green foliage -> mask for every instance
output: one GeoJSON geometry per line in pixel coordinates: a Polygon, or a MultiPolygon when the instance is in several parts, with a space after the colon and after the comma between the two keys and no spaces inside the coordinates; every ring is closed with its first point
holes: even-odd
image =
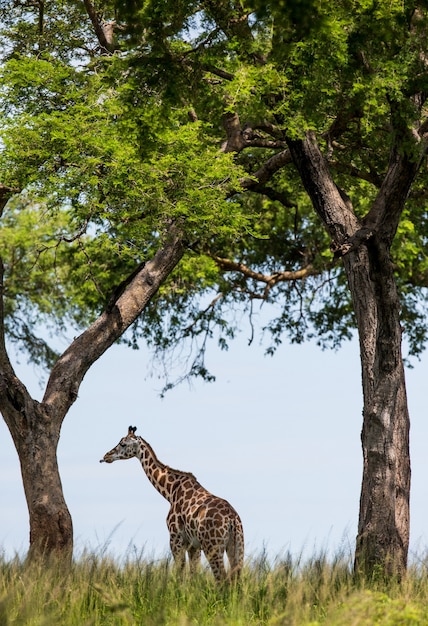
{"type": "Polygon", "coordinates": [[[19,115],[13,114],[4,122],[4,148],[1,163],[4,183],[22,188],[30,186],[35,202],[44,204],[53,212],[66,209],[78,220],[94,223],[100,230],[114,233],[116,240],[131,240],[139,248],[152,245],[154,231],[158,232],[171,220],[182,222],[184,233],[194,240],[237,233],[246,222],[226,195],[228,188],[238,189],[240,169],[233,166],[231,154],[220,153],[210,136],[209,127],[201,123],[186,121],[181,110],[166,120],[161,106],[156,112],[156,99],[148,95],[130,115],[123,97],[127,85],[122,85],[116,90],[103,84],[98,75],[75,80],[60,63],[60,76],[55,62],[21,59],[5,64],[3,79],[7,85],[4,91],[5,107],[21,110],[19,115]],[[73,92],[69,86],[69,79],[73,84],[73,92]]]}
{"type": "Polygon", "coordinates": [[[60,330],[70,324],[80,326],[88,323],[98,314],[116,285],[140,263],[151,257],[161,242],[165,228],[171,222],[178,223],[189,245],[201,245],[214,237],[225,240],[236,238],[249,222],[250,216],[242,214],[237,204],[228,198],[230,189],[239,190],[240,167],[234,165],[232,155],[220,152],[213,138],[209,124],[189,121],[184,107],[167,112],[158,93],[148,88],[135,95],[133,82],[125,74],[128,65],[118,57],[93,63],[89,58],[84,69],[57,56],[53,47],[37,57],[16,52],[2,65],[0,94],[2,146],[0,158],[0,179],[4,185],[23,190],[9,204],[4,214],[0,234],[5,271],[7,326],[13,339],[24,342],[33,357],[37,341],[29,330],[37,324],[50,322],[60,330]],[[27,341],[21,332],[26,317],[27,341]],[[29,277],[29,283],[22,287],[22,275],[29,277]]]}
{"type": "MultiPolygon", "coordinates": [[[[333,266],[329,239],[313,211],[297,173],[289,163],[269,174],[260,186],[248,183],[286,148],[285,137],[299,137],[305,129],[315,129],[337,184],[347,193],[360,219],[369,212],[387,166],[393,134],[420,125],[426,112],[417,107],[428,91],[425,45],[428,26],[427,8],[423,2],[356,0],[249,0],[245,2],[100,0],[94,4],[101,25],[112,25],[114,54],[101,48],[83,2],[59,0],[40,4],[22,0],[10,12],[7,2],[0,2],[3,41],[0,74],[0,183],[22,191],[6,213],[3,239],[12,237],[4,248],[10,333],[20,337],[19,308],[30,321],[26,328],[51,320],[53,325],[85,325],[99,313],[115,286],[157,250],[168,223],[178,223],[190,250],[138,324],[128,342],[136,346],[141,335],[162,352],[178,339],[194,337],[196,343],[195,372],[205,372],[202,355],[208,338],[216,335],[223,348],[239,329],[239,312],[253,313],[258,301],[271,303],[272,318],[264,325],[272,339],[266,350],[271,354],[286,336],[294,342],[314,337],[323,346],[337,346],[352,335],[354,320],[341,264],[333,266]],[[37,288],[18,294],[19,273],[25,269],[9,260],[15,245],[12,231],[26,222],[19,214],[29,211],[49,225],[51,236],[37,228],[20,242],[20,257],[28,256],[37,288]],[[232,152],[224,151],[225,125],[227,118],[235,116],[240,129],[232,152]],[[304,280],[280,281],[267,288],[263,278],[310,267],[304,280]],[[225,269],[212,261],[215,256],[230,260],[254,273],[225,269]]],[[[412,354],[421,352],[426,336],[425,292],[428,284],[426,171],[422,170],[412,189],[392,249],[403,306],[403,321],[412,354]]],[[[402,139],[401,150],[415,152],[414,143],[402,139]]]]}
{"type": "MultiPolygon", "coordinates": [[[[235,161],[252,174],[280,149],[284,135],[299,137],[304,130],[313,129],[326,139],[325,153],[331,152],[330,161],[335,180],[348,194],[358,216],[364,217],[376,196],[390,156],[392,111],[398,111],[403,124],[415,125],[417,94],[426,93],[427,81],[423,49],[427,26],[426,7],[417,3],[357,1],[323,2],[308,0],[277,2],[256,0],[245,3],[219,3],[217,18],[211,11],[211,3],[202,3],[197,14],[193,3],[179,3],[183,27],[198,18],[198,31],[180,33],[177,25],[169,31],[168,27],[174,23],[172,3],[162,4],[165,29],[155,29],[143,11],[137,11],[132,3],[117,3],[118,10],[132,16],[134,32],[147,41],[155,40],[170,54],[179,77],[168,76],[182,96],[188,97],[200,119],[210,119],[214,133],[224,114],[238,114],[242,126],[247,125],[254,131],[248,146],[237,153],[235,161]],[[248,11],[250,30],[239,29],[235,21],[248,11]],[[180,52],[175,41],[182,36],[188,46],[180,52]],[[227,23],[222,10],[227,6],[231,16],[227,23]],[[212,70],[201,75],[201,67],[212,70]]],[[[246,192],[238,200],[255,219],[250,236],[245,234],[231,244],[211,245],[209,250],[267,275],[311,264],[323,278],[308,278],[303,282],[281,283],[268,292],[267,301],[277,302],[267,327],[273,338],[267,351],[272,352],[286,333],[293,342],[316,336],[321,345],[340,345],[340,341],[351,336],[354,323],[351,304],[340,266],[332,269],[329,242],[314,215],[295,173],[288,167],[273,175],[264,198],[246,192]]],[[[239,320],[234,327],[232,308],[246,305],[251,314],[255,300],[264,298],[265,284],[236,271],[211,276],[203,285],[184,269],[181,281],[187,288],[174,296],[174,313],[169,317],[168,308],[158,301],[151,319],[152,339],[162,348],[185,334],[176,329],[191,329],[193,336],[201,338],[196,351],[204,349],[206,338],[213,336],[213,326],[219,329],[221,346],[236,333],[239,320]]],[[[399,285],[402,292],[403,320],[412,354],[422,351],[426,335],[425,293],[427,285],[426,197],[421,188],[416,200],[410,199],[393,247],[399,285]]],[[[167,58],[158,56],[159,68],[167,58]]],[[[403,149],[414,149],[403,142],[403,149]]],[[[219,143],[223,134],[216,131],[219,143]]],[[[419,186],[426,175],[422,171],[419,186]]]]}

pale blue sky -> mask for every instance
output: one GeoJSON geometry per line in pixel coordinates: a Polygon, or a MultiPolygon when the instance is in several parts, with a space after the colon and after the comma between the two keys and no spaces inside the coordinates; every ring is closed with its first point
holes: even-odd
{"type": "MultiPolygon", "coordinates": [[[[100,458],[121,439],[131,423],[153,447],[160,460],[173,467],[193,472],[206,488],[231,502],[243,519],[247,556],[257,556],[264,546],[272,558],[287,551],[311,553],[320,548],[353,550],[357,524],[361,474],[360,438],[362,402],[357,341],[346,344],[337,352],[323,351],[313,344],[296,345],[283,344],[273,358],[263,356],[264,349],[255,343],[248,348],[245,332],[225,353],[211,345],[207,359],[218,380],[212,384],[197,382],[191,390],[186,383],[168,393],[163,401],[159,396],[160,381],[147,377],[151,356],[145,348],[135,351],[115,345],[92,367],[82,384],[78,399],[64,422],[59,449],[59,461],[65,496],[73,517],[77,550],[109,548],[118,557],[134,544],[138,551],[144,547],[147,556],[165,556],[168,552],[168,536],[165,521],[169,505],[149,483],[136,459],[107,465],[98,463],[100,458]]],[[[428,358],[426,354],[406,375],[412,423],[411,439],[413,472],[411,532],[411,556],[422,555],[428,542],[428,506],[427,461],[428,422],[426,418],[425,388],[428,370],[428,358]]],[[[28,541],[28,518],[16,453],[6,426],[1,419],[0,498],[3,503],[0,516],[0,545],[8,556],[26,550],[28,541]]],[[[21,365],[16,369],[36,398],[43,395],[32,367],[21,365]]]]}

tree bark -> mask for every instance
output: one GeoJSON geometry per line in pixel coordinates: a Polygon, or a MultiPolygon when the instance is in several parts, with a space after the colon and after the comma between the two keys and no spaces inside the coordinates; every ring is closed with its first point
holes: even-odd
{"type": "Polygon", "coordinates": [[[355,558],[355,570],[371,576],[378,570],[384,573],[401,575],[406,570],[409,540],[410,461],[409,450],[409,417],[407,405],[404,371],[401,350],[400,304],[390,257],[390,247],[409,188],[421,163],[405,156],[404,151],[392,149],[390,166],[378,196],[365,220],[360,221],[355,215],[349,198],[337,188],[330,174],[327,162],[320,151],[314,135],[309,134],[305,140],[288,141],[291,155],[314,207],[331,237],[333,248],[342,254],[356,317],[360,344],[364,406],[362,435],[363,471],[358,531],[355,558]]]}
{"type": "MultiPolygon", "coordinates": [[[[94,323],[78,337],[73,342],[59,358],[51,372],[43,399],[41,403],[32,399],[22,382],[16,377],[5,347],[3,306],[3,296],[0,300],[0,410],[12,436],[19,457],[30,522],[30,558],[58,557],[67,562],[71,560],[73,545],[72,519],[64,498],[57,461],[57,447],[64,418],[77,397],[79,387],[90,366],[123,334],[142,312],[158,289],[181,259],[184,252],[184,243],[180,234],[171,229],[168,240],[153,258],[132,275],[115,291],[116,295],[94,323]]],[[[0,261],[1,289],[3,294],[3,273],[0,261]]]]}
{"type": "MultiPolygon", "coordinates": [[[[27,411],[27,418],[21,428],[12,428],[13,438],[19,457],[25,495],[29,513],[30,531],[30,545],[29,558],[40,557],[59,557],[66,562],[72,558],[73,532],[72,520],[64,498],[57,460],[57,448],[59,437],[58,424],[48,418],[38,403],[33,403],[32,409],[27,411]]],[[[3,414],[8,425],[18,421],[11,411],[6,409],[3,414]]]]}
{"type": "Polygon", "coordinates": [[[401,351],[401,329],[399,316],[400,304],[388,250],[383,250],[378,242],[372,242],[364,252],[370,282],[368,284],[366,268],[359,277],[349,262],[347,272],[359,329],[364,403],[361,439],[363,452],[363,473],[355,563],[355,570],[372,576],[378,570],[387,574],[401,575],[406,570],[409,541],[410,462],[409,443],[409,431],[410,423],[407,402],[404,370],[401,351]]]}

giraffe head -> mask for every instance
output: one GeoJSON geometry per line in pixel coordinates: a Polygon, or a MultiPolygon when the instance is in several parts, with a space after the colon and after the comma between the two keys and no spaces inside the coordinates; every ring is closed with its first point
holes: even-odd
{"type": "Polygon", "coordinates": [[[117,446],[105,454],[101,462],[111,463],[117,460],[123,460],[131,458],[137,455],[139,449],[137,436],[135,435],[136,427],[129,426],[127,435],[121,439],[117,446]]]}

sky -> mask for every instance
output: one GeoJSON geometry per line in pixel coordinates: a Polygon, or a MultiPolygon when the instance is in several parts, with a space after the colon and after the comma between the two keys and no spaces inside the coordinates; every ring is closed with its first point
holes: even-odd
{"type": "MultiPolygon", "coordinates": [[[[73,518],[76,555],[88,550],[120,558],[137,554],[156,559],[169,555],[169,538],[165,521],[169,505],[148,481],[137,459],[101,465],[98,460],[126,434],[129,425],[137,425],[137,433],[149,441],[162,463],[193,473],[207,490],[228,500],[240,514],[244,528],[248,560],[265,553],[274,561],[290,552],[295,556],[309,556],[325,550],[332,554],[353,552],[357,528],[362,466],[360,435],[362,420],[362,397],[358,345],[355,339],[336,351],[323,351],[313,343],[292,346],[284,342],[274,357],[264,356],[264,348],[255,341],[249,347],[245,331],[225,352],[211,345],[208,354],[208,364],[217,378],[215,383],[196,382],[190,387],[186,382],[160,398],[161,380],[151,376],[152,356],[146,348],[136,351],[120,345],[113,346],[90,369],[81,386],[79,396],[63,423],[58,454],[65,497],[73,518]]],[[[423,558],[428,542],[428,458],[426,452],[428,429],[425,392],[428,370],[428,356],[425,352],[412,370],[407,370],[407,387],[411,420],[412,487],[411,506],[411,560],[423,558]]],[[[18,458],[4,420],[0,420],[0,549],[7,558],[24,554],[28,546],[28,516],[21,479],[18,458]]],[[[23,363],[16,365],[16,371],[36,399],[43,395],[38,372],[23,363]]]]}

